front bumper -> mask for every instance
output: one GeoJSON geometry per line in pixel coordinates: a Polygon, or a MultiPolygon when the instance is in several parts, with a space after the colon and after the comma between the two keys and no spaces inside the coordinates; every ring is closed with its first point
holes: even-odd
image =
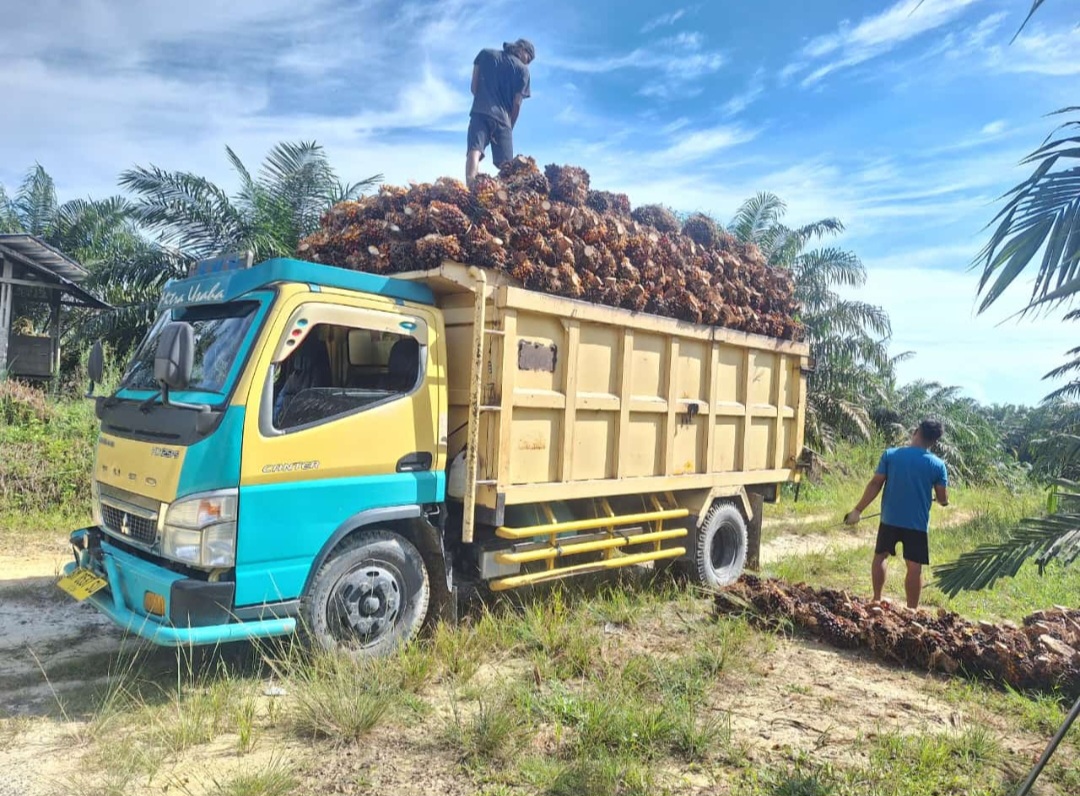
{"type": "Polygon", "coordinates": [[[134,555],[108,542],[108,538],[97,527],[74,531],[70,537],[78,559],[64,566],[65,576],[81,566],[92,570],[107,580],[109,585],[87,598],[100,610],[126,631],[163,646],[205,645],[288,635],[296,631],[296,619],[291,617],[246,621],[237,621],[231,611],[235,584],[230,582],[213,583],[186,577],[134,555]],[[145,612],[143,595],[148,592],[165,599],[161,617],[145,612]]]}

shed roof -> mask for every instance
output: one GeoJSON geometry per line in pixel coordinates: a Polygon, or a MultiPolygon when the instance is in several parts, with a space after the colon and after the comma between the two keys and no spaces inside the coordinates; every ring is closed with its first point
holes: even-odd
{"type": "Polygon", "coordinates": [[[49,245],[38,237],[23,233],[0,234],[0,256],[9,258],[14,262],[18,262],[44,277],[46,282],[53,281],[59,288],[73,297],[79,305],[99,309],[112,309],[109,305],[78,284],[89,275],[87,270],[77,262],[49,245]]]}

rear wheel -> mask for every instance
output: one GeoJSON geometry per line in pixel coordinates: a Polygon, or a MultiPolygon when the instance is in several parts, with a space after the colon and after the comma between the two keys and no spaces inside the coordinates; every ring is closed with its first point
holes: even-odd
{"type": "Polygon", "coordinates": [[[308,632],[321,647],[346,651],[357,655],[375,657],[391,653],[418,633],[427,614],[430,597],[429,575],[422,557],[414,545],[401,536],[381,530],[367,530],[350,537],[326,562],[316,576],[309,594],[303,601],[302,611],[308,632]]]}
{"type": "Polygon", "coordinates": [[[686,563],[687,572],[696,584],[712,589],[717,589],[734,583],[741,575],[745,566],[748,545],[746,523],[740,511],[732,503],[718,502],[712,506],[696,532],[693,558],[686,563]]]}

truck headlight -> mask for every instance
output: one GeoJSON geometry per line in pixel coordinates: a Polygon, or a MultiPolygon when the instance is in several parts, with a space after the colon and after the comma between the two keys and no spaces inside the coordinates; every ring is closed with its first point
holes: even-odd
{"type": "Polygon", "coordinates": [[[176,501],[169,506],[162,529],[161,538],[161,549],[163,556],[198,567],[211,568],[230,567],[235,565],[238,492],[234,488],[193,496],[176,501]]]}

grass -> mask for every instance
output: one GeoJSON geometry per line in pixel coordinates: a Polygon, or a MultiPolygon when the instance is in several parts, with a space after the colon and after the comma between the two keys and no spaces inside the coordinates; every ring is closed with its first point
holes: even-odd
{"type": "Polygon", "coordinates": [[[670,791],[660,781],[660,776],[656,770],[635,760],[606,757],[577,760],[557,769],[544,792],[550,796],[581,796],[585,794],[592,796],[662,796],[670,791]]]}
{"type": "Polygon", "coordinates": [[[258,770],[237,773],[228,778],[220,779],[212,774],[207,777],[189,775],[182,778],[173,777],[173,784],[177,791],[188,796],[202,795],[209,796],[288,796],[294,793],[299,783],[296,774],[286,765],[278,760],[271,760],[266,766],[258,770]],[[192,789],[192,779],[198,785],[192,789]]]}
{"type": "MultiPolygon", "coordinates": [[[[996,736],[977,721],[965,732],[919,735],[885,734],[859,743],[857,762],[825,764],[811,752],[755,749],[752,764],[725,711],[715,708],[715,695],[737,689],[775,641],[737,618],[710,619],[707,600],[684,594],[676,605],[646,590],[648,575],[627,581],[623,596],[561,588],[535,598],[497,604],[455,628],[445,627],[385,660],[365,661],[285,647],[269,665],[273,684],[283,688],[285,696],[264,700],[265,670],[236,671],[223,667],[199,668],[181,657],[170,681],[140,682],[146,668],[117,666],[117,676],[128,679],[104,702],[98,734],[83,741],[91,753],[69,792],[119,794],[162,785],[161,772],[200,757],[211,742],[218,751],[224,740],[240,769],[218,779],[194,777],[176,792],[275,796],[291,792],[308,780],[284,767],[272,768],[247,755],[253,747],[288,740],[310,750],[310,773],[324,790],[339,781],[327,766],[347,746],[349,756],[369,755],[367,739],[373,728],[394,726],[395,748],[381,766],[408,759],[414,766],[421,751],[409,727],[429,738],[431,724],[416,724],[418,703],[425,722],[442,722],[441,744],[471,792],[494,794],[660,794],[686,792],[686,774],[717,783],[716,791],[762,796],[810,794],[913,796],[920,793],[996,795],[1018,766],[996,736]],[[581,667],[565,627],[586,639],[594,657],[591,666],[581,667]],[[462,678],[461,654],[491,666],[493,676],[462,678]],[[619,632],[605,632],[613,602],[625,619],[619,632]],[[530,666],[543,655],[553,655],[551,667],[539,673],[530,666]],[[433,717],[441,704],[448,708],[446,718],[433,717]]],[[[995,712],[1011,711],[1025,727],[1045,731],[1061,709],[1048,704],[995,702],[970,686],[995,712]]],[[[1077,774],[1064,765],[1054,765],[1046,776],[1059,793],[1071,792],[1077,774]]],[[[971,708],[973,698],[957,690],[954,698],[971,708]]],[[[363,767],[351,777],[369,777],[378,770],[363,767]]]]}
{"type": "Polygon", "coordinates": [[[533,730],[528,715],[523,711],[517,698],[511,693],[502,693],[489,700],[479,699],[474,709],[467,713],[462,705],[456,701],[452,702],[452,713],[446,727],[445,736],[448,743],[457,750],[463,761],[469,766],[503,764],[512,760],[532,736],[533,730]]]}
{"type": "Polygon", "coordinates": [[[282,667],[283,681],[290,696],[291,706],[288,721],[294,732],[302,737],[339,743],[357,742],[380,723],[403,693],[402,682],[384,661],[365,661],[338,654],[299,652],[282,667]]]}
{"type": "MultiPolygon", "coordinates": [[[[885,445],[876,443],[841,443],[828,458],[826,471],[814,480],[804,479],[798,490],[798,501],[795,500],[796,485],[787,484],[782,487],[782,499],[778,504],[766,506],[766,520],[781,520],[781,525],[773,525],[763,530],[763,538],[767,540],[781,534],[802,534],[830,532],[841,530],[843,517],[859,500],[868,481],[875,470],[885,445]]],[[[1037,497],[1038,493],[1032,485],[1015,492],[997,485],[955,484],[950,489],[950,508],[946,510],[954,514],[983,512],[991,508],[1007,508],[1018,500],[1023,504],[1037,497]]],[[[931,523],[940,521],[942,513],[936,506],[932,511],[931,523]]],[[[878,501],[863,514],[871,514],[880,510],[878,501]]],[[[1030,510],[1039,509],[1036,502],[1030,510]]]]}
{"type": "Polygon", "coordinates": [[[795,755],[795,759],[787,765],[747,768],[741,775],[737,792],[746,796],[891,796],[952,796],[1006,796],[1014,777],[1002,766],[1003,754],[999,740],[984,728],[976,727],[963,732],[911,735],[888,732],[867,743],[865,765],[842,766],[816,762],[805,754],[795,755]]]}
{"type": "MultiPolygon", "coordinates": [[[[932,584],[932,573],[924,569],[923,605],[947,608],[973,619],[999,620],[1003,619],[1018,620],[1034,611],[1056,604],[1072,604],[1080,588],[1080,567],[1051,564],[1044,575],[1040,576],[1034,563],[1029,561],[1014,578],[1000,580],[992,589],[962,593],[950,599],[932,584]]],[[[873,552],[873,537],[863,545],[852,548],[828,550],[799,557],[789,557],[767,567],[769,574],[795,582],[807,582],[819,587],[844,589],[867,596],[870,589],[869,567],[873,552]]],[[[1034,501],[1029,499],[1010,506],[1003,501],[961,524],[951,527],[930,530],[930,554],[932,562],[946,562],[981,544],[1005,538],[1018,519],[1035,509],[1034,501]]],[[[898,558],[890,560],[885,592],[898,601],[903,597],[904,563],[898,558]]]]}
{"type": "MultiPolygon", "coordinates": [[[[779,641],[734,618],[709,619],[709,601],[665,579],[637,571],[610,578],[593,578],[500,596],[455,627],[443,626],[383,661],[362,661],[287,647],[271,656],[269,674],[284,696],[265,698],[266,668],[201,667],[181,657],[163,677],[160,661],[121,656],[87,721],[74,713],[73,753],[85,755],[68,792],[119,794],[162,785],[161,771],[199,758],[212,745],[216,755],[229,754],[239,770],[223,778],[171,784],[170,790],[239,796],[279,796],[300,787],[300,776],[281,764],[266,766],[253,751],[286,742],[309,750],[314,762],[367,754],[369,734],[383,726],[393,731],[400,758],[429,752],[412,747],[414,735],[441,731],[439,748],[475,792],[493,794],[662,794],[685,789],[682,774],[699,771],[720,783],[715,790],[758,796],[1001,794],[1018,764],[984,722],[959,733],[879,736],[859,743],[855,762],[827,764],[805,752],[754,749],[754,762],[715,695],[741,687],[754,666],[779,641]]],[[[990,591],[948,599],[930,587],[925,600],[976,617],[1017,617],[1048,604],[1072,602],[1080,586],[1080,566],[1039,578],[1032,569],[990,591]]],[[[973,520],[931,533],[932,555],[938,562],[1005,533],[1011,521],[1035,506],[1032,496],[963,488],[955,490],[956,511],[979,510],[973,520]]],[[[766,507],[769,517],[841,516],[858,497],[880,451],[854,448],[821,483],[804,485],[799,503],[766,507]]],[[[1018,731],[1047,737],[1059,724],[1063,711],[1057,702],[955,683],[944,691],[969,715],[1003,716],[1018,731]]],[[[66,493],[62,478],[44,486],[51,499],[0,503],[0,538],[10,525],[17,545],[41,536],[41,527],[60,534],[79,523],[86,494],[76,487],[66,493]]],[[[791,579],[867,592],[868,546],[777,563],[771,570],[791,579]]],[[[1045,776],[1060,793],[1080,792],[1080,770],[1069,762],[1080,748],[1072,738],[1045,776]]],[[[70,439],[87,431],[80,418],[86,407],[47,409],[45,423],[70,439]]],[[[27,725],[8,719],[0,723],[0,749],[20,744],[27,725]]],[[[822,530],[831,520],[783,528],[779,532],[822,530]]],[[[899,569],[894,564],[889,587],[894,595],[903,592],[899,569]]],[[[14,432],[0,428],[0,442],[12,441],[14,432]]],[[[16,471],[0,462],[0,479],[16,471]]],[[[21,431],[40,441],[44,430],[21,431]]],[[[792,685],[785,693],[799,695],[807,689],[792,685]]]]}
{"type": "Polygon", "coordinates": [[[50,513],[58,506],[84,505],[88,495],[94,443],[97,436],[97,422],[91,401],[57,400],[18,382],[0,379],[0,446],[5,452],[0,468],[0,502],[6,513],[29,512],[50,513]]]}

